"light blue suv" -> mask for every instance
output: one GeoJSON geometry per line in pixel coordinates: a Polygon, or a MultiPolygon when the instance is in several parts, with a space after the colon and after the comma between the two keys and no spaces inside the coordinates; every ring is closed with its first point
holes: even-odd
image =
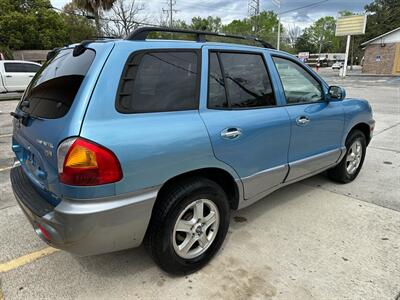
{"type": "Polygon", "coordinates": [[[222,38],[246,39],[250,38],[200,32],[147,27],[138,29],[128,39],[87,41],[51,52],[47,61],[31,82],[13,115],[13,147],[17,160],[11,172],[11,181],[16,198],[38,235],[50,245],[80,255],[91,255],[135,247],[144,242],[155,262],[167,272],[178,274],[190,273],[204,266],[216,253],[224,241],[230,221],[230,211],[244,208],[279,188],[326,170],[332,179],[344,183],[354,180],[360,171],[374,127],[371,107],[366,100],[345,99],[345,91],[339,87],[327,85],[319,76],[293,56],[273,49],[269,44],[256,39],[263,47],[205,41],[208,35],[218,35],[222,38]],[[161,34],[168,36],[175,34],[194,35],[197,41],[180,41],[148,39],[161,34]]]}

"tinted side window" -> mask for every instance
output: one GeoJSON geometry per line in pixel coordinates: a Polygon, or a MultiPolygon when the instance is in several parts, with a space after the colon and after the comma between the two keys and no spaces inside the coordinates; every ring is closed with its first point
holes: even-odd
{"type": "Polygon", "coordinates": [[[40,66],[32,64],[24,64],[25,72],[36,73],[38,70],[39,72],[40,66]]]}
{"type": "Polygon", "coordinates": [[[276,66],[281,79],[286,98],[286,102],[289,104],[304,103],[309,103],[321,101],[323,98],[323,94],[321,84],[308,72],[302,67],[298,64],[287,59],[277,57],[273,57],[274,62],[276,66]]]}
{"type": "Polygon", "coordinates": [[[197,63],[198,57],[196,52],[192,51],[160,51],[158,52],[147,52],[136,54],[129,59],[122,75],[116,105],[117,110],[123,113],[134,113],[157,112],[173,111],[198,109],[198,67],[197,63]]]}
{"type": "Polygon", "coordinates": [[[216,52],[211,52],[209,58],[209,75],[208,86],[209,84],[208,91],[208,108],[221,108],[228,107],[228,104],[226,96],[225,86],[224,79],[222,74],[218,57],[216,52]]]}
{"type": "Polygon", "coordinates": [[[4,67],[6,72],[26,72],[23,63],[4,63],[4,67]]]}
{"type": "Polygon", "coordinates": [[[276,104],[271,82],[263,59],[260,54],[234,53],[220,53],[220,56],[226,82],[229,102],[230,107],[235,108],[246,108],[271,106],[276,104]]]}

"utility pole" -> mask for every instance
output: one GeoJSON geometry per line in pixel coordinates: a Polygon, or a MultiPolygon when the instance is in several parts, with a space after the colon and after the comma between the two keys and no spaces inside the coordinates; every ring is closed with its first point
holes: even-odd
{"type": "Polygon", "coordinates": [[[173,9],[173,7],[176,3],[176,1],[174,0],[169,0],[167,1],[168,7],[168,9],[163,9],[163,12],[168,14],[169,18],[169,27],[172,28],[173,26],[173,13],[179,12],[177,11],[179,10],[173,9]]]}
{"type": "Polygon", "coordinates": [[[253,24],[253,28],[252,29],[256,37],[257,35],[259,30],[258,17],[259,19],[260,9],[260,0],[248,0],[248,15],[251,19],[252,17],[254,22],[253,24]]]}
{"type": "Polygon", "coordinates": [[[275,4],[278,8],[278,27],[277,44],[277,50],[280,50],[281,31],[281,0],[272,0],[273,4],[275,4]]]}

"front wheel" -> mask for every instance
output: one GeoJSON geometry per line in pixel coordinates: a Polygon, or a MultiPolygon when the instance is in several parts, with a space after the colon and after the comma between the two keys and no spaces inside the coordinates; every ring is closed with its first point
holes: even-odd
{"type": "Polygon", "coordinates": [[[214,182],[204,178],[193,178],[181,182],[171,188],[157,199],[159,204],[155,206],[154,211],[145,240],[145,245],[156,263],[166,272],[179,275],[191,273],[201,268],[214,256],[221,246],[225,238],[229,225],[230,208],[227,197],[222,188],[214,182]]]}
{"type": "Polygon", "coordinates": [[[362,132],[358,130],[353,130],[349,135],[346,141],[346,154],[338,165],[332,169],[328,170],[328,174],[331,179],[335,181],[343,183],[347,183],[353,181],[358,175],[362,167],[365,158],[366,152],[366,140],[365,136],[362,132]]]}

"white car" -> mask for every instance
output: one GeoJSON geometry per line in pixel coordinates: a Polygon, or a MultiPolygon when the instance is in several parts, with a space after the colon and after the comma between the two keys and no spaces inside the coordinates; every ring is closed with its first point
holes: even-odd
{"type": "Polygon", "coordinates": [[[11,60],[0,60],[0,93],[19,92],[23,92],[26,88],[37,71],[40,69],[41,65],[37,63],[25,61],[11,60]]]}
{"type": "Polygon", "coordinates": [[[340,70],[342,67],[343,69],[344,64],[341,62],[337,62],[332,65],[332,69],[335,70],[335,69],[340,70]]]}

